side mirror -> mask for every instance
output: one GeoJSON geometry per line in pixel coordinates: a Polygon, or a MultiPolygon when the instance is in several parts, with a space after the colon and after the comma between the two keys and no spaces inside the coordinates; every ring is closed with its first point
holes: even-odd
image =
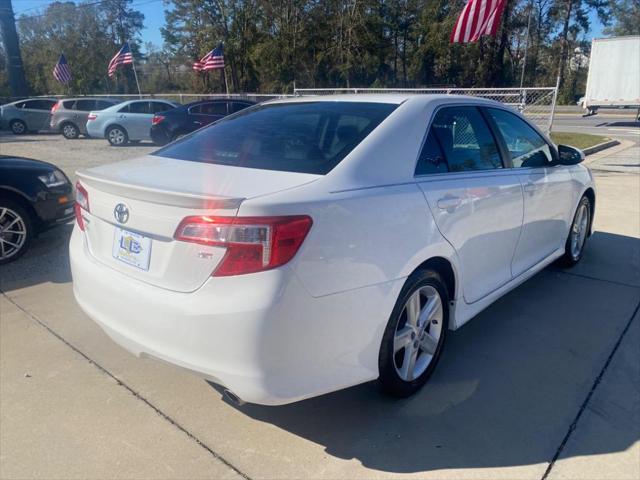
{"type": "Polygon", "coordinates": [[[584,161],[585,157],[584,152],[577,148],[569,146],[563,145],[558,146],[559,159],[557,163],[561,165],[576,165],[584,161]]]}

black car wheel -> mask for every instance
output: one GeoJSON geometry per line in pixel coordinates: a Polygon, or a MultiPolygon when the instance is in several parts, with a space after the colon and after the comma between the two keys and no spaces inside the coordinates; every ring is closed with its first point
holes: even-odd
{"type": "Polygon", "coordinates": [[[27,127],[25,123],[21,120],[12,120],[9,125],[12,132],[17,135],[21,135],[27,133],[27,127]]]}
{"type": "Polygon", "coordinates": [[[64,124],[63,124],[61,129],[63,136],[67,139],[72,139],[70,140],[76,139],[79,137],[80,133],[78,127],[72,123],[68,122],[64,124]]]}
{"type": "Polygon", "coordinates": [[[0,198],[0,265],[5,264],[18,258],[26,252],[33,236],[33,221],[28,211],[19,204],[11,200],[0,198]]]}
{"type": "Polygon", "coordinates": [[[163,129],[157,129],[159,130],[153,132],[152,139],[154,144],[158,146],[163,146],[170,142],[172,140],[169,135],[167,131],[163,129]]]}

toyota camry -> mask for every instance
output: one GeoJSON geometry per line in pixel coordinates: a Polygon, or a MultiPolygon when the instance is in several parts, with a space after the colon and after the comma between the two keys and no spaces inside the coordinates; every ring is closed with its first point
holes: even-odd
{"type": "Polygon", "coordinates": [[[596,197],[592,175],[582,164],[583,153],[571,147],[554,145],[535,125],[503,103],[463,96],[386,94],[294,98],[257,105],[229,116],[144,157],[78,172],[75,225],[70,244],[74,292],[79,305],[112,339],[138,356],[161,360],[185,368],[221,386],[234,401],[276,405],[288,403],[376,379],[386,392],[403,398],[421,389],[437,365],[450,330],[455,330],[500,297],[554,261],[569,267],[580,261],[591,229],[596,197]]]}

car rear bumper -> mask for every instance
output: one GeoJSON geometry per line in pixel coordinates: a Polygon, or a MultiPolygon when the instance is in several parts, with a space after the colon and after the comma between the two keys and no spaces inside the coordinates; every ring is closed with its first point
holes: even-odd
{"type": "Polygon", "coordinates": [[[318,298],[311,297],[289,268],[233,277],[210,278],[200,289],[191,293],[173,292],[135,280],[100,263],[88,252],[83,235],[76,226],[71,238],[70,256],[75,298],[80,306],[117,343],[138,356],[155,358],[190,370],[230,390],[243,401],[271,405],[285,404],[378,378],[378,353],[383,331],[403,280],[318,298]]]}

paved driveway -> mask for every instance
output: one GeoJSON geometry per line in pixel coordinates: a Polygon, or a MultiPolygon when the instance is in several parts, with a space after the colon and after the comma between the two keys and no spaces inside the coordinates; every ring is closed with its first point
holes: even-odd
{"type": "MultiPolygon", "coordinates": [[[[437,372],[423,392],[403,402],[386,398],[371,383],[284,407],[233,406],[221,400],[219,392],[202,380],[164,364],[134,358],[111,342],[77,307],[72,297],[67,252],[69,226],[44,234],[24,258],[0,270],[0,478],[401,478],[640,478],[640,317],[640,174],[612,172],[601,166],[613,159],[602,154],[591,162],[596,169],[599,192],[595,230],[582,264],[570,271],[548,268],[494,304],[466,326],[452,334],[437,372]]],[[[640,155],[633,143],[614,155],[640,155]]]]}

